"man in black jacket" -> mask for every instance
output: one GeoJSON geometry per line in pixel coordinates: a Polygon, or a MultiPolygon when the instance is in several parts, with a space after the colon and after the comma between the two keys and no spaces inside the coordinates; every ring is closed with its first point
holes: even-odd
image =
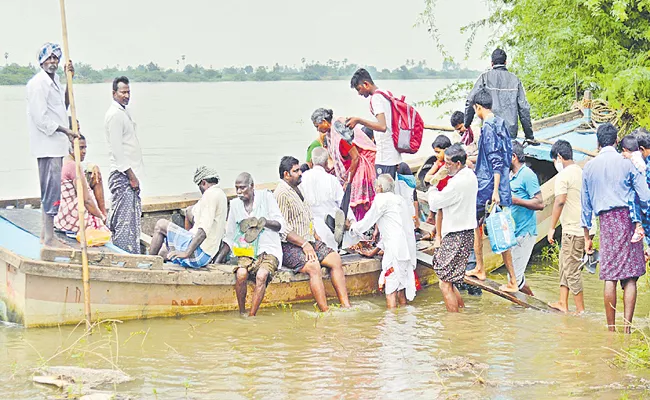
{"type": "Polygon", "coordinates": [[[534,144],[534,137],[530,112],[530,106],[527,100],[521,81],[512,73],[507,70],[506,65],[507,54],[504,50],[498,48],[492,52],[492,69],[482,74],[478,79],[468,97],[466,104],[464,126],[470,127],[475,114],[471,100],[477,90],[484,87],[491,93],[493,102],[492,112],[505,120],[511,138],[516,138],[518,131],[518,120],[520,120],[523,128],[526,140],[534,144]]]}

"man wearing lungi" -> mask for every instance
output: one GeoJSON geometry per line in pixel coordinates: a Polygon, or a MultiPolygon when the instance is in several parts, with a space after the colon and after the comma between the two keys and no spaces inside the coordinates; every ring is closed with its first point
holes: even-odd
{"type": "Polygon", "coordinates": [[[136,124],[127,107],[130,100],[130,89],[128,77],[121,76],[113,80],[113,101],[105,116],[105,132],[108,144],[111,170],[108,181],[112,199],[112,204],[108,221],[108,225],[112,232],[112,240],[115,245],[130,253],[140,254],[140,224],[141,218],[140,179],[144,171],[141,148],[136,132],[136,124]]]}
{"type": "Polygon", "coordinates": [[[442,236],[441,247],[436,250],[433,257],[433,268],[439,278],[439,284],[447,310],[451,312],[458,312],[460,307],[464,307],[464,303],[457,288],[453,284],[463,282],[466,268],[474,240],[474,230],[477,226],[476,215],[476,203],[478,188],[478,181],[473,171],[466,167],[467,154],[460,144],[454,144],[445,150],[445,165],[452,177],[440,192],[434,185],[430,192],[428,200],[431,210],[442,210],[444,217],[442,221],[442,236]]]}
{"type": "Polygon", "coordinates": [[[634,167],[632,163],[616,152],[618,130],[609,122],[598,127],[597,135],[599,155],[585,165],[583,172],[583,183],[581,195],[582,207],[581,223],[583,228],[585,240],[585,249],[588,254],[592,251],[592,241],[589,234],[594,213],[598,216],[600,227],[600,279],[605,281],[604,294],[604,303],[607,323],[609,331],[615,331],[615,319],[617,299],[616,292],[616,285],[619,281],[624,293],[624,332],[630,334],[637,294],[637,279],[646,272],[642,240],[635,243],[631,241],[635,227],[630,217],[629,207],[634,201],[636,192],[640,201],[642,213],[647,213],[650,199],[650,192],[644,176],[634,167]]]}

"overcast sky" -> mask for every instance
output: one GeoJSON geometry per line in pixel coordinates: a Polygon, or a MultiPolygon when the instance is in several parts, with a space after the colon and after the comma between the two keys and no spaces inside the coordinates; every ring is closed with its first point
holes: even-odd
{"type": "MultiPolygon", "coordinates": [[[[188,63],[214,67],[282,64],[299,66],[301,58],[319,61],[348,59],[350,63],[390,68],[402,65],[406,59],[426,60],[429,66],[438,68],[443,61],[425,27],[414,27],[419,13],[424,9],[424,0],[237,0],[233,1],[213,0],[66,0],[72,60],[90,63],[95,67],[137,65],[153,61],[165,67],[173,67],[183,53],[188,63]]],[[[61,42],[59,0],[0,0],[0,57],[8,51],[9,61],[24,64],[35,62],[38,48],[46,41],[61,42]]],[[[463,59],[465,39],[459,32],[460,25],[483,17],[488,9],[483,0],[439,0],[436,15],[443,42],[452,55],[459,60],[463,59]]],[[[481,57],[484,41],[479,38],[466,65],[472,68],[486,69],[490,61],[481,57]]]]}

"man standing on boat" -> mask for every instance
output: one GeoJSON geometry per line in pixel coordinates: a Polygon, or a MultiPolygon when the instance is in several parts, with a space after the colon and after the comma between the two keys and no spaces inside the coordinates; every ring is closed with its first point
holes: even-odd
{"type": "Polygon", "coordinates": [[[442,220],[442,237],[441,246],[435,250],[433,257],[433,268],[439,278],[439,284],[447,310],[451,312],[458,312],[464,305],[461,295],[454,284],[462,283],[474,240],[474,231],[477,226],[476,217],[476,201],[478,189],[478,181],[473,171],[466,166],[467,154],[460,144],[454,144],[444,151],[445,166],[452,177],[440,192],[434,184],[428,195],[428,201],[432,210],[441,210],[444,216],[442,220]]]}
{"type": "Polygon", "coordinates": [[[583,182],[581,195],[582,203],[582,215],[581,222],[583,229],[586,253],[592,253],[592,242],[589,231],[592,226],[592,215],[595,213],[599,220],[600,230],[600,279],[605,281],[604,302],[607,323],[609,331],[615,331],[616,323],[617,285],[619,282],[623,290],[624,312],[624,331],[629,334],[636,304],[638,278],[647,272],[644,256],[643,241],[631,242],[635,227],[630,217],[629,206],[634,202],[635,192],[639,199],[642,213],[649,213],[650,191],[644,176],[634,167],[631,161],[616,152],[618,130],[610,123],[605,123],[597,128],[597,135],[599,154],[585,165],[583,172],[583,182]]]}
{"type": "Polygon", "coordinates": [[[358,123],[374,131],[374,138],[377,150],[375,161],[376,175],[388,174],[395,180],[398,165],[402,162],[402,157],[395,147],[392,130],[392,106],[389,100],[383,95],[379,93],[379,89],[375,84],[371,76],[367,70],[361,68],[356,71],[351,79],[351,87],[357,91],[359,95],[366,98],[370,97],[370,104],[371,110],[377,121],[371,121],[355,117],[349,118],[347,122],[347,127],[354,128],[358,123]]]}
{"type": "Polygon", "coordinates": [[[299,188],[302,179],[299,161],[292,156],[286,156],[281,159],[279,170],[280,180],[274,194],[284,218],[286,225],[281,233],[283,256],[283,266],[292,270],[296,273],[307,273],[310,278],[310,287],[320,311],[324,312],[328,310],[325,288],[322,280],[321,265],[330,269],[331,280],[342,307],[350,307],[343,268],[341,258],[338,253],[329,248],[320,239],[314,230],[314,222],[310,208],[299,188]]]}
{"type": "Polygon", "coordinates": [[[206,266],[219,250],[225,231],[228,202],[226,194],[218,185],[219,181],[219,176],[216,170],[202,165],[195,171],[194,182],[199,188],[202,195],[200,200],[191,208],[191,215],[190,222],[192,226],[189,231],[165,219],[158,220],[154,229],[150,250],[150,254],[163,256],[167,260],[184,267],[195,268],[206,266]],[[163,243],[167,243],[167,249],[162,249],[163,243]]]}
{"type": "Polygon", "coordinates": [[[485,87],[493,97],[493,110],[494,114],[504,119],[509,133],[513,140],[518,136],[518,121],[520,121],[524,131],[526,141],[535,143],[529,104],[522,84],[518,77],[507,70],[506,65],[507,56],[504,50],[497,48],[491,54],[492,68],[479,77],[468,97],[466,104],[464,126],[469,128],[474,118],[475,113],[471,100],[477,91],[485,87]]]}
{"type": "MultiPolygon", "coordinates": [[[[512,206],[512,196],[508,177],[512,160],[512,144],[504,120],[496,115],[491,111],[492,103],[492,97],[488,89],[482,88],[475,93],[471,102],[477,115],[483,122],[478,144],[478,153],[475,171],[478,181],[478,188],[476,208],[476,217],[478,224],[475,234],[474,249],[477,261],[476,268],[465,273],[469,276],[474,276],[481,280],[486,280],[486,275],[483,257],[483,222],[486,216],[488,203],[493,207],[499,206],[503,208],[512,206]]],[[[500,286],[500,290],[508,292],[515,292],[519,291],[515,277],[511,248],[501,253],[509,277],[508,284],[500,286]]]]}
{"type": "MultiPolygon", "coordinates": [[[[54,244],[54,218],[57,214],[60,203],[61,191],[61,174],[63,158],[69,153],[70,143],[77,135],[67,127],[68,123],[67,108],[69,104],[68,87],[64,90],[57,73],[59,63],[62,57],[62,52],[58,44],[46,43],[39,52],[38,59],[41,69],[27,84],[27,113],[32,155],[37,158],[38,166],[42,207],[43,224],[41,232],[41,242],[48,247],[54,244]]],[[[71,62],[64,68],[74,73],[74,69],[71,62]]]]}
{"type": "Polygon", "coordinates": [[[108,221],[108,225],[112,232],[112,240],[115,245],[130,253],[140,254],[141,213],[140,182],[144,169],[142,158],[142,152],[136,132],[136,124],[131,114],[127,108],[130,100],[130,89],[128,77],[123,76],[113,79],[113,101],[105,116],[105,132],[108,144],[111,170],[108,181],[112,199],[112,204],[108,221]]]}
{"type": "Polygon", "coordinates": [[[512,195],[512,216],[515,223],[515,233],[517,245],[512,248],[512,260],[518,287],[520,291],[533,297],[533,292],[526,282],[525,272],[536,242],[537,234],[537,221],[536,212],[545,209],[538,177],[525,163],[524,146],[516,140],[512,142],[513,151],[512,158],[510,184],[512,195]]]}

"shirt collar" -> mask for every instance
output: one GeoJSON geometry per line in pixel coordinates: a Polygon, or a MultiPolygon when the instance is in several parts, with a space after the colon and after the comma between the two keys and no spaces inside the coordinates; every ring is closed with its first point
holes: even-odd
{"type": "Polygon", "coordinates": [[[511,180],[515,179],[525,168],[528,168],[526,164],[523,164],[519,170],[515,173],[512,175],[511,180]]]}
{"type": "Polygon", "coordinates": [[[324,168],[322,166],[318,165],[314,165],[313,168],[313,170],[323,170],[321,171],[326,172],[324,168]]]}
{"type": "Polygon", "coordinates": [[[126,107],[124,107],[119,103],[117,101],[113,100],[111,104],[120,110],[125,111],[126,109],[126,107]]]}
{"type": "Polygon", "coordinates": [[[54,79],[50,78],[49,74],[43,69],[41,68],[39,73],[42,74],[44,79],[46,79],[49,85],[56,85],[54,86],[61,88],[59,76],[55,72],[54,76],[54,79]]]}
{"type": "Polygon", "coordinates": [[[607,147],[603,147],[599,152],[599,154],[602,154],[608,152],[616,152],[616,148],[615,150],[614,146],[605,146],[607,147]]]}

